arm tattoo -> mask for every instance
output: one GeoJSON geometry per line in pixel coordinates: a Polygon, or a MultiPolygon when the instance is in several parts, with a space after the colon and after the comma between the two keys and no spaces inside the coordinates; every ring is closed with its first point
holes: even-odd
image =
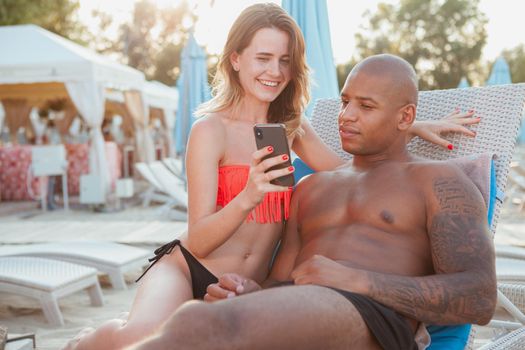
{"type": "Polygon", "coordinates": [[[407,316],[424,322],[438,324],[463,323],[467,322],[484,323],[491,318],[495,301],[496,282],[494,270],[494,254],[484,218],[485,210],[477,198],[461,180],[454,178],[440,178],[434,181],[433,192],[437,208],[434,215],[430,219],[430,227],[428,231],[431,251],[436,275],[417,277],[391,276],[370,272],[371,284],[371,297],[391,307],[395,310],[407,316]]]}

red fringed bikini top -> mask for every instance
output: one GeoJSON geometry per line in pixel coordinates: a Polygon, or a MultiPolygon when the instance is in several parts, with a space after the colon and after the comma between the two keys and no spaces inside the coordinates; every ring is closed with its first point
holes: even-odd
{"type": "MultiPolygon", "coordinates": [[[[247,222],[254,221],[258,223],[275,223],[288,219],[289,215],[290,202],[292,190],[285,192],[275,192],[267,193],[262,201],[247,217],[247,222]]],[[[224,207],[243,190],[248,180],[250,165],[229,165],[219,167],[218,176],[218,184],[217,205],[224,207]]]]}

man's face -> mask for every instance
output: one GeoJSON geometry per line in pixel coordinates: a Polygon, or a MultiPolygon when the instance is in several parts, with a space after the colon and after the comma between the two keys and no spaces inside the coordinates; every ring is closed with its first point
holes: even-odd
{"type": "Polygon", "coordinates": [[[386,78],[362,72],[357,72],[349,75],[341,92],[341,108],[338,118],[339,130],[342,146],[345,151],[355,155],[370,155],[384,153],[399,134],[397,127],[401,105],[393,91],[391,82],[386,78]]]}

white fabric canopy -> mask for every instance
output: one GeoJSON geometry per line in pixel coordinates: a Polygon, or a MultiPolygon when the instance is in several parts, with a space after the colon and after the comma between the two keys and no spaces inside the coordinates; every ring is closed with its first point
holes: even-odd
{"type": "Polygon", "coordinates": [[[175,113],[178,107],[178,100],[179,98],[178,89],[173,87],[169,87],[157,81],[147,81],[144,86],[144,99],[147,106],[163,109],[164,122],[168,129],[165,134],[167,138],[169,152],[170,156],[174,151],[173,136],[173,130],[175,126],[175,113]]]}
{"type": "Polygon", "coordinates": [[[115,62],[106,57],[92,51],[55,34],[34,25],[0,26],[0,42],[2,46],[0,58],[0,84],[36,83],[41,82],[61,82],[94,80],[100,82],[104,82],[104,86],[125,90],[132,89],[141,90],[145,80],[142,72],[127,66],[115,62]]]}
{"type": "Polygon", "coordinates": [[[107,194],[110,187],[110,179],[109,168],[107,163],[104,145],[104,140],[101,128],[104,115],[104,107],[105,103],[104,92],[104,87],[100,84],[94,81],[87,81],[83,82],[67,82],[66,87],[71,99],[79,112],[87,123],[90,128],[90,138],[91,142],[90,147],[89,163],[90,167],[90,173],[98,175],[101,180],[101,184],[107,194]]]}

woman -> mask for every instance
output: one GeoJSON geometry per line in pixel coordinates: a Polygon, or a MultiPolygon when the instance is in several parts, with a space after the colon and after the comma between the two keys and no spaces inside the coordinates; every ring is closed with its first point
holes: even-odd
{"type": "MultiPolygon", "coordinates": [[[[301,116],[308,101],[308,69],[306,65],[304,41],[299,28],[290,16],[279,6],[272,4],[256,4],[245,9],[231,27],[214,82],[214,98],[203,106],[198,113],[203,117],[193,125],[187,148],[187,170],[189,201],[188,214],[188,235],[181,241],[176,240],[158,249],[155,262],[144,276],[131,311],[127,320],[114,320],[105,324],[96,331],[83,336],[76,348],[120,348],[150,334],[165,321],[176,308],[186,301],[204,296],[208,284],[216,282],[216,276],[226,272],[236,272],[259,282],[264,280],[269,270],[269,263],[281,234],[292,189],[271,184],[270,180],[293,172],[293,167],[265,172],[273,166],[287,161],[287,155],[273,154],[271,147],[256,151],[253,129],[255,123],[285,123],[289,144],[295,153],[315,170],[329,170],[341,165],[343,161],[323,143],[306,120],[301,116]],[[272,156],[263,161],[268,154],[272,156]]],[[[455,130],[467,131],[454,123],[464,123],[462,116],[456,116],[452,123],[422,125],[418,132],[437,137],[435,132],[455,130]]]]}

